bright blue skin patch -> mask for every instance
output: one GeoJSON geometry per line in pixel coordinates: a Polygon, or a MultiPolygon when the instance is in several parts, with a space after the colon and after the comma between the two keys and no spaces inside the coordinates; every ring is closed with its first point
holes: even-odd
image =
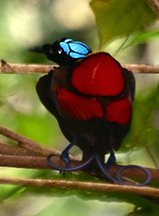
{"type": "Polygon", "coordinates": [[[64,51],[67,55],[69,55],[70,49],[69,50],[69,45],[68,44],[64,42],[60,42],[60,44],[59,42],[60,46],[64,51]]]}
{"type": "Polygon", "coordinates": [[[71,39],[67,39],[64,41],[59,43],[60,47],[63,49],[66,54],[75,59],[83,58],[91,52],[92,52],[90,48],[90,47],[85,44],[81,42],[75,41],[71,39]]]}

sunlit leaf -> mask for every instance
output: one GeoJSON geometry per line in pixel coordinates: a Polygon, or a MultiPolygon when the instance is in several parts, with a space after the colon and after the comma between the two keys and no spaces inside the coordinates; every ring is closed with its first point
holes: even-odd
{"type": "Polygon", "coordinates": [[[149,31],[140,31],[136,33],[130,37],[129,38],[129,42],[128,40],[127,44],[123,47],[126,48],[132,45],[137,44],[145,43],[153,41],[153,43],[156,39],[157,41],[159,36],[159,32],[158,30],[154,31],[156,30],[151,31],[153,30],[149,31]]]}
{"type": "Polygon", "coordinates": [[[154,21],[157,17],[149,7],[144,0],[139,0],[141,1],[135,0],[124,1],[122,0],[92,0],[90,4],[94,12],[99,32],[100,42],[101,45],[103,45],[113,38],[122,36],[129,35],[143,28],[154,21]]]}

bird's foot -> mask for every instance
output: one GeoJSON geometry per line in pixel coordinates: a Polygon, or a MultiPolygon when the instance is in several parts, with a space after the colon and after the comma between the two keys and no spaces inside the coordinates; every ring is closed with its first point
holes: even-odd
{"type": "Polygon", "coordinates": [[[74,142],[73,142],[69,144],[62,152],[60,156],[60,157],[65,163],[65,167],[68,168],[70,167],[70,161],[69,154],[69,150],[74,146],[74,142]]]}
{"type": "Polygon", "coordinates": [[[151,180],[151,173],[145,168],[140,166],[134,165],[130,165],[124,166],[117,171],[117,178],[114,177],[109,174],[108,172],[111,166],[115,164],[116,162],[115,156],[113,150],[112,152],[111,150],[110,155],[106,164],[106,168],[103,166],[99,158],[99,156],[100,155],[96,154],[96,160],[98,164],[98,165],[101,170],[108,178],[109,179],[115,183],[117,184],[124,185],[140,186],[144,186],[148,184],[151,180]],[[147,180],[146,178],[145,182],[136,184],[135,185],[133,184],[129,184],[124,182],[122,178],[121,173],[124,170],[129,168],[136,168],[142,170],[147,176],[147,180]]]}
{"type": "Polygon", "coordinates": [[[114,150],[110,151],[110,155],[107,161],[105,170],[107,171],[105,172],[108,172],[111,166],[112,166],[116,164],[116,160],[115,155],[113,151],[114,150]]]}
{"type": "Polygon", "coordinates": [[[47,162],[53,169],[61,171],[59,172],[62,173],[66,174],[64,173],[74,171],[81,169],[86,166],[94,159],[96,154],[93,154],[87,161],[82,164],[81,164],[78,166],[74,167],[70,167],[70,165],[69,150],[76,144],[73,142],[69,144],[66,148],[61,154],[60,156],[53,154],[49,155],[47,158],[47,162]],[[65,167],[60,167],[55,165],[51,160],[52,157],[56,157],[54,156],[59,157],[65,162],[65,167]]]}
{"type": "Polygon", "coordinates": [[[48,163],[53,169],[58,170],[62,173],[64,174],[67,172],[75,171],[76,170],[81,169],[89,164],[93,160],[95,159],[96,160],[99,167],[104,174],[112,181],[117,184],[124,185],[128,185],[128,184],[124,182],[121,176],[121,172],[126,169],[129,168],[136,168],[142,170],[147,176],[147,180],[146,178],[145,182],[137,184],[131,184],[134,186],[144,186],[148,184],[151,180],[151,175],[149,171],[147,169],[140,166],[132,165],[124,166],[118,170],[117,174],[117,178],[114,177],[110,175],[108,171],[109,171],[110,167],[116,163],[115,155],[114,154],[112,150],[110,153],[110,155],[107,162],[106,167],[101,163],[98,153],[94,153],[87,161],[80,165],[75,167],[70,167],[69,151],[74,145],[74,143],[71,143],[61,154],[59,157],[65,162],[65,167],[59,167],[55,165],[55,164],[51,162],[51,158],[58,155],[56,155],[52,154],[47,157],[47,161],[48,163]]]}
{"type": "Polygon", "coordinates": [[[73,142],[69,144],[63,151],[60,156],[58,155],[52,154],[47,157],[47,162],[52,168],[60,171],[60,173],[64,173],[71,170],[69,170],[70,165],[69,150],[74,146],[74,142],[73,142]],[[51,160],[52,157],[56,157],[54,156],[60,157],[60,159],[62,159],[65,163],[65,167],[60,167],[55,165],[51,160]]]}

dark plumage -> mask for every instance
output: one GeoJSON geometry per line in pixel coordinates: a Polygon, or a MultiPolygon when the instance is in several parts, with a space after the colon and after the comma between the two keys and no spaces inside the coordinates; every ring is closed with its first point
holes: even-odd
{"type": "MultiPolygon", "coordinates": [[[[98,152],[102,161],[104,160],[104,156],[113,149],[118,150],[120,147],[123,140],[129,131],[132,118],[132,102],[134,98],[135,90],[135,81],[132,72],[125,69],[113,58],[108,54],[104,52],[99,52],[97,53],[89,54],[84,58],[76,61],[70,64],[65,64],[55,68],[46,75],[40,78],[36,86],[37,92],[41,101],[48,110],[55,116],[64,135],[70,142],[74,141],[77,146],[83,151],[83,161],[87,160],[94,152],[98,152]]],[[[95,161],[87,168],[94,170],[96,169],[95,161]]]]}

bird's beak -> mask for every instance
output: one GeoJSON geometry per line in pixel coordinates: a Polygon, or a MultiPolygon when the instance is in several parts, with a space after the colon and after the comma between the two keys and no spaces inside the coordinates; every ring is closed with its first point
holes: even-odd
{"type": "Polygon", "coordinates": [[[33,47],[29,49],[31,52],[39,53],[44,54],[44,52],[42,48],[43,47],[33,47]]]}

